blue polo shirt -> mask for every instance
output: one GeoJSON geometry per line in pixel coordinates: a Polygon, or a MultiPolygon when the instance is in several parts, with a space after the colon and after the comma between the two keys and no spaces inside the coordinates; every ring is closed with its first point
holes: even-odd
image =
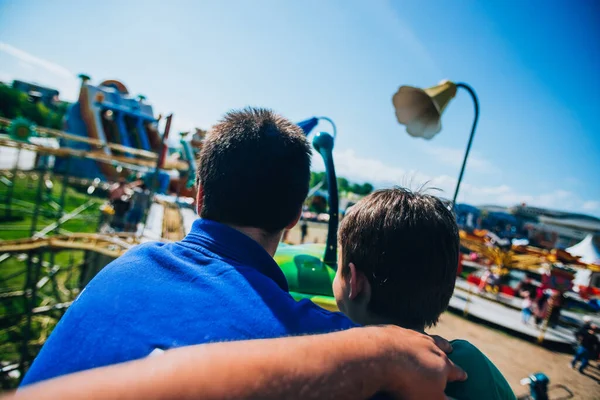
{"type": "Polygon", "coordinates": [[[194,222],[192,230],[182,241],[173,243],[150,243],[137,246],[105,267],[88,285],[64,315],[43,347],[23,380],[22,386],[69,373],[145,357],[156,349],[166,349],[209,342],[277,337],[302,334],[323,333],[353,327],[353,323],[342,314],[325,311],[307,300],[297,302],[288,294],[288,286],[284,275],[271,256],[255,241],[237,230],[213,221],[200,219],[194,222]]]}

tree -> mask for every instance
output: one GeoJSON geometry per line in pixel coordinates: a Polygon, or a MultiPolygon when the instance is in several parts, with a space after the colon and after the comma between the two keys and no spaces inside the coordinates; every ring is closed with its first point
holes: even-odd
{"type": "Polygon", "coordinates": [[[16,90],[4,84],[0,84],[0,115],[6,118],[13,119],[20,115],[19,109],[21,101],[20,97],[20,93],[16,90]]]}
{"type": "MultiPolygon", "coordinates": [[[[348,181],[345,177],[337,177],[338,192],[349,192],[354,193],[360,195],[367,195],[372,192],[374,188],[372,184],[367,182],[362,184],[353,183],[348,181]]],[[[328,190],[325,172],[311,172],[310,185],[311,188],[316,186],[319,182],[324,181],[323,185],[321,186],[321,190],[328,190]]]]}
{"type": "Polygon", "coordinates": [[[348,192],[350,188],[350,185],[347,179],[343,177],[338,177],[340,178],[337,178],[338,187],[338,191],[341,192],[348,192]]]}
{"type": "Polygon", "coordinates": [[[362,185],[361,186],[361,193],[358,194],[366,195],[370,194],[374,189],[373,185],[367,182],[362,185]]]}
{"type": "Polygon", "coordinates": [[[350,186],[349,191],[356,194],[361,194],[361,189],[362,189],[360,184],[352,183],[350,186]]]}
{"type": "Polygon", "coordinates": [[[34,102],[30,101],[28,95],[16,89],[0,83],[0,116],[10,119],[14,119],[18,117],[24,118],[34,123],[39,126],[57,129],[61,129],[63,120],[69,105],[68,103],[60,103],[54,109],[50,109],[41,102],[34,102]]]}
{"type": "Polygon", "coordinates": [[[326,179],[325,172],[311,172],[310,183],[309,185],[311,188],[320,183],[318,182],[324,181],[324,183],[321,187],[322,190],[327,190],[328,188],[327,182],[326,179]]]}

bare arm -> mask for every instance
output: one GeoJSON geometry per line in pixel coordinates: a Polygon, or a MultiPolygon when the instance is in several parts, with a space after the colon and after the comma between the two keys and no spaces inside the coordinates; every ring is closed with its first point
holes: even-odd
{"type": "Polygon", "coordinates": [[[36,384],[19,391],[15,399],[78,399],[84,397],[91,400],[111,398],[125,400],[142,398],[152,400],[183,399],[295,399],[328,398],[365,399],[380,391],[386,391],[410,399],[445,399],[443,392],[447,381],[465,379],[464,372],[452,364],[431,338],[418,333],[391,326],[361,328],[321,335],[208,344],[170,350],[161,355],[127,363],[86,371],[36,384]]]}

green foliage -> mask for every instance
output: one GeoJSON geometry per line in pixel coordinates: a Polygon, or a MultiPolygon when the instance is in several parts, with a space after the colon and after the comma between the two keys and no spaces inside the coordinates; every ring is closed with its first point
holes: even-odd
{"type": "Polygon", "coordinates": [[[324,180],[326,180],[321,188],[324,190],[326,190],[328,186],[327,185],[325,174],[324,172],[311,172],[310,182],[309,185],[311,188],[315,186],[320,182],[324,180]]]}
{"type": "MultiPolygon", "coordinates": [[[[366,195],[372,192],[374,188],[372,184],[367,182],[367,183],[360,184],[349,182],[346,178],[342,177],[337,177],[338,190],[341,194],[345,192],[354,193],[360,195],[366,195]]],[[[325,181],[321,189],[326,191],[328,188],[325,172],[311,172],[310,187],[313,187],[325,179],[325,181]]]]}
{"type": "Polygon", "coordinates": [[[348,192],[352,191],[349,189],[351,189],[349,181],[346,178],[340,177],[337,178],[338,187],[338,191],[341,192],[348,192]]]}
{"type": "Polygon", "coordinates": [[[62,122],[69,105],[68,103],[58,103],[54,109],[50,109],[41,102],[34,103],[30,101],[27,94],[6,85],[0,83],[0,116],[10,119],[14,119],[18,117],[24,118],[34,123],[39,126],[57,129],[62,129],[62,122]]]}
{"type": "Polygon", "coordinates": [[[352,188],[351,192],[361,195],[366,195],[372,192],[374,189],[373,185],[367,182],[361,185],[356,184],[352,186],[352,188]]]}

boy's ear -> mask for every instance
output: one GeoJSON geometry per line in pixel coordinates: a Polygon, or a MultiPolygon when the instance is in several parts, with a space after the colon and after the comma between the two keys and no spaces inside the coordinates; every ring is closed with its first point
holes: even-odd
{"type": "Polygon", "coordinates": [[[364,294],[370,295],[370,286],[368,281],[365,275],[360,271],[356,267],[353,263],[349,263],[348,267],[349,269],[349,277],[350,281],[349,284],[350,288],[349,293],[349,299],[352,300],[356,299],[359,295],[364,294]]]}
{"type": "Polygon", "coordinates": [[[202,208],[204,199],[204,191],[203,187],[200,183],[197,188],[196,203],[196,211],[199,216],[201,213],[202,208]]]}

